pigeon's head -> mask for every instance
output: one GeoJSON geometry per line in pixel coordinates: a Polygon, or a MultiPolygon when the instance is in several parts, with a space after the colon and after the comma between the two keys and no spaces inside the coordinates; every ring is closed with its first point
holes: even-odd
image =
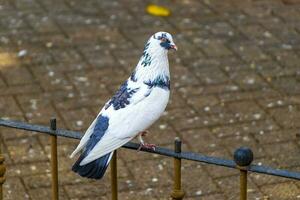
{"type": "Polygon", "coordinates": [[[177,46],[176,46],[170,33],[164,32],[157,32],[149,39],[152,41],[149,41],[158,47],[163,49],[167,51],[171,49],[176,50],[177,50],[177,46]]]}

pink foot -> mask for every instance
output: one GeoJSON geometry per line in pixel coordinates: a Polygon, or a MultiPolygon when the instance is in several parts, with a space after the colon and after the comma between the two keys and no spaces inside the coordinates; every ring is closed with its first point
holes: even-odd
{"type": "Polygon", "coordinates": [[[143,144],[141,143],[138,149],[139,152],[142,148],[148,149],[152,149],[151,150],[155,151],[156,145],[155,144],[151,144],[145,143],[143,144]]]}

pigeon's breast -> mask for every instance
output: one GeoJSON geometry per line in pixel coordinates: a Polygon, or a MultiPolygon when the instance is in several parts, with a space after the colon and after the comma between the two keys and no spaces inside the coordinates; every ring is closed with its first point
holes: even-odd
{"type": "Polygon", "coordinates": [[[167,105],[169,99],[170,91],[155,86],[147,97],[143,100],[134,105],[127,106],[123,109],[118,110],[118,113],[114,116],[110,118],[111,127],[114,127],[113,130],[118,136],[123,138],[130,137],[134,137],[139,133],[137,132],[143,131],[153,124],[163,113],[167,105]]]}

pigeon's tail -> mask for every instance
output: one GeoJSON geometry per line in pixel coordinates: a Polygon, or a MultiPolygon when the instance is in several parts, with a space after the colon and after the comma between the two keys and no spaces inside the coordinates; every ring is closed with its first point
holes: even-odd
{"type": "Polygon", "coordinates": [[[113,154],[113,152],[111,152],[87,164],[81,166],[80,164],[83,159],[85,158],[85,154],[83,153],[78,159],[75,163],[72,168],[72,170],[80,175],[80,176],[88,178],[97,179],[101,179],[105,173],[105,172],[113,154]]]}

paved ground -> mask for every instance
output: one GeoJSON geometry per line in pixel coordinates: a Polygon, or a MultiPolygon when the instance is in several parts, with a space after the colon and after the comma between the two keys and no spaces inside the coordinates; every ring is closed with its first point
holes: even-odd
{"type": "MultiPolygon", "coordinates": [[[[145,7],[151,1],[129,0],[125,1],[37,0],[0,0],[0,109],[1,117],[47,125],[51,116],[57,116],[59,127],[75,130],[85,130],[103,104],[127,77],[139,59],[144,43],[150,35],[159,30],[164,30],[173,33],[179,51],[170,55],[172,79],[172,98],[165,114],[151,129],[152,135],[147,139],[164,147],[171,147],[175,136],[180,136],[184,142],[183,149],[223,157],[230,158],[235,148],[241,145],[249,146],[254,150],[256,163],[293,170],[300,170],[299,141],[296,136],[300,127],[300,47],[300,3],[292,0],[283,2],[274,0],[253,1],[179,0],[159,2],[172,9],[173,15],[167,18],[154,17],[145,13],[145,7]]],[[[50,199],[49,164],[49,138],[43,135],[1,128],[1,140],[7,160],[7,180],[5,184],[5,199],[50,199]]],[[[122,149],[119,154],[120,199],[138,200],[143,199],[167,199],[172,189],[171,180],[172,176],[171,159],[122,149]]],[[[208,165],[198,165],[192,162],[184,162],[183,183],[188,199],[216,200],[238,199],[238,175],[236,171],[208,165]]],[[[59,150],[60,194],[63,199],[109,199],[109,175],[102,181],[87,181],[69,171],[72,161],[67,157],[78,141],[59,139],[59,150]]],[[[300,183],[282,178],[251,174],[249,182],[249,199],[294,200],[300,198],[300,183]]]]}

